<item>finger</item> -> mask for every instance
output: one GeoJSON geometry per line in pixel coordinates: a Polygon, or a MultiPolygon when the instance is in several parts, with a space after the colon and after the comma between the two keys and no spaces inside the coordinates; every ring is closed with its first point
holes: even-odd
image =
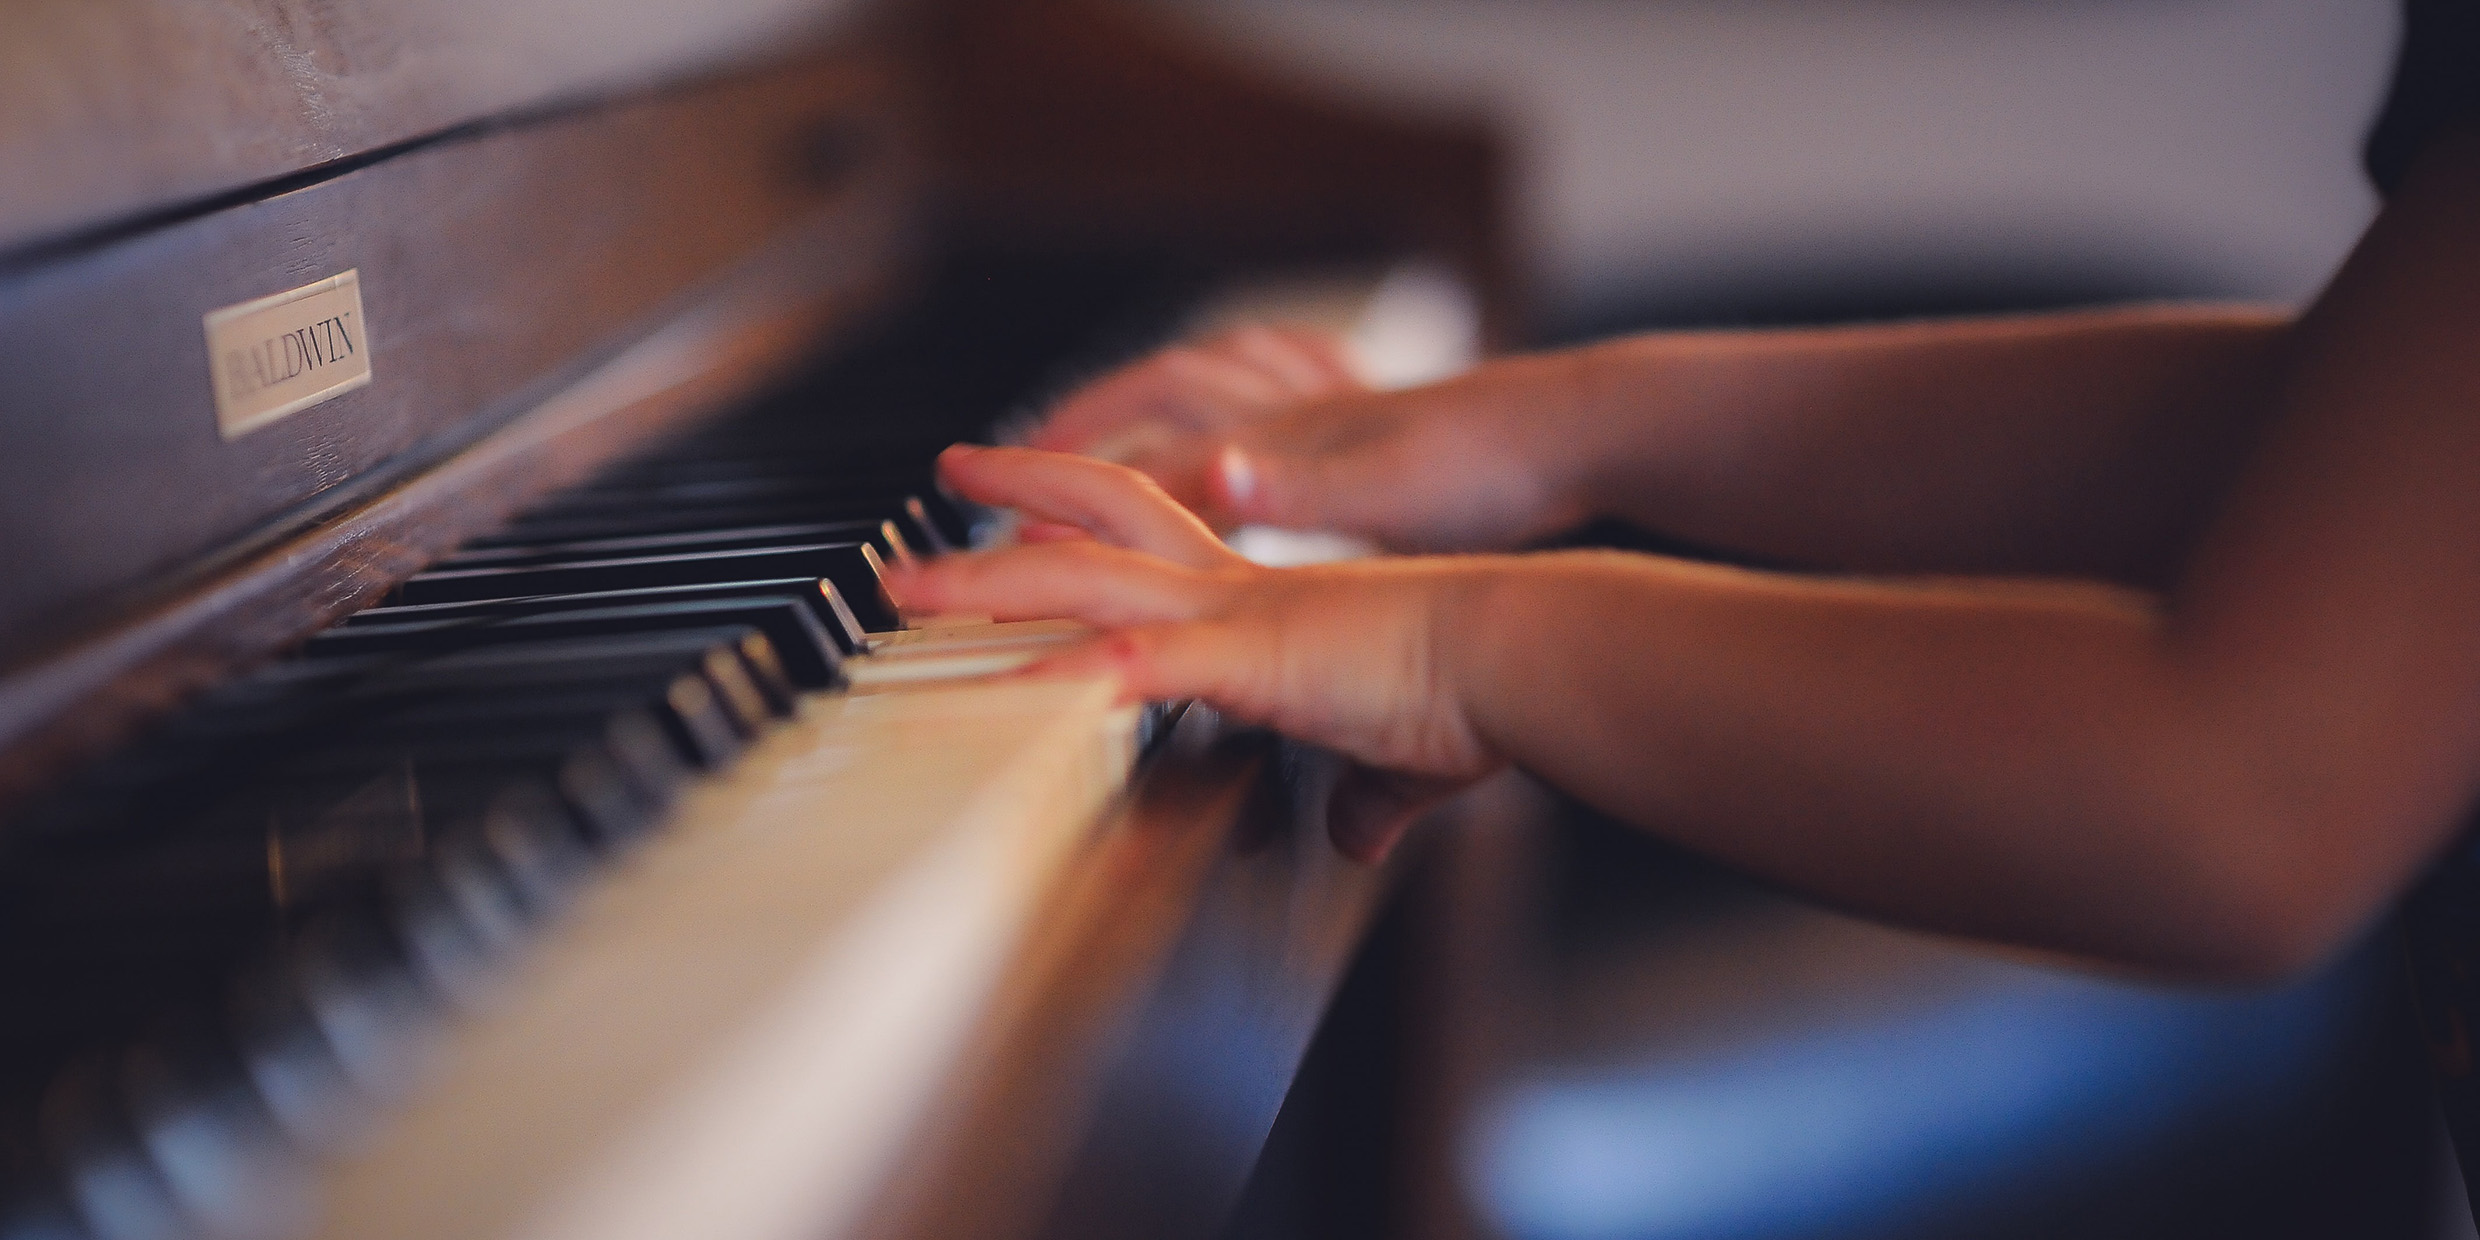
{"type": "Polygon", "coordinates": [[[1018,448],[976,448],[959,444],[942,453],[938,463],[942,480],[963,496],[983,504],[1020,510],[1039,521],[1081,528],[1108,545],[1134,549],[1196,568],[1219,567],[1236,558],[1205,524],[1141,472],[1116,464],[1068,454],[1018,448]]]}
{"type": "Polygon", "coordinates": [[[1217,341],[1219,348],[1278,380],[1294,399],[1315,397],[1359,385],[1344,356],[1340,343],[1320,334],[1263,326],[1248,326],[1229,333],[1217,341]]]}
{"type": "Polygon", "coordinates": [[[1196,430],[1222,430],[1298,399],[1280,377],[1246,356],[1197,348],[1181,348],[1164,353],[1162,363],[1180,398],[1182,424],[1196,430]]]}
{"type": "Polygon", "coordinates": [[[1018,542],[1029,545],[1043,543],[1071,541],[1091,541],[1093,536],[1086,530],[1075,525],[1039,520],[1032,520],[1019,524],[1015,535],[1018,542]]]}
{"type": "Polygon", "coordinates": [[[1043,420],[1025,440],[1028,446],[1057,451],[1080,451],[1094,441],[1112,435],[1127,426],[1161,418],[1172,399],[1169,376],[1149,361],[1117,371],[1077,390],[1053,406],[1043,420]]]}
{"type": "Polygon", "coordinates": [[[1230,514],[1234,524],[1260,524],[1290,529],[1335,531],[1391,542],[1393,531],[1415,517],[1426,494],[1438,486],[1436,460],[1424,460],[1407,426],[1407,416],[1391,396],[1366,393],[1311,403],[1279,423],[1228,439],[1205,472],[1201,509],[1230,514]]]}
{"type": "Polygon", "coordinates": [[[1266,525],[1290,529],[1338,529],[1358,533],[1339,520],[1353,497],[1346,493],[1356,485],[1351,459],[1322,454],[1297,454],[1236,442],[1222,446],[1209,473],[1208,490],[1213,505],[1232,514],[1240,523],[1266,525]]]}
{"type": "Polygon", "coordinates": [[[1152,479],[1172,500],[1218,529],[1220,511],[1206,477],[1222,438],[1153,425],[1134,427],[1088,447],[1083,454],[1134,469],[1152,479]]]}
{"type": "Polygon", "coordinates": [[[1327,833],[1339,851],[1354,861],[1373,864],[1383,859],[1421,816],[1446,800],[1463,785],[1460,781],[1388,771],[1356,763],[1343,774],[1329,796],[1327,833]]]}
{"type": "Polygon", "coordinates": [[[1250,412],[1288,399],[1280,383],[1241,360],[1194,347],[1177,347],[1103,377],[1060,402],[1026,440],[1029,446],[1061,451],[1083,451],[1134,426],[1153,423],[1177,429],[1215,430],[1250,412]]]}
{"type": "Polygon", "coordinates": [[[885,580],[890,593],[905,609],[938,614],[982,614],[1001,620],[1068,618],[1107,628],[1191,618],[1221,597],[1223,586],[1204,574],[1142,553],[1086,541],[1069,541],[946,556],[916,565],[890,567],[885,580]]]}

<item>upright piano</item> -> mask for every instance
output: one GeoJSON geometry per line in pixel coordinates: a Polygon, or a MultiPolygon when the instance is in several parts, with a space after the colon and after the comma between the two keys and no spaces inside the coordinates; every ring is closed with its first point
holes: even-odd
{"type": "Polygon", "coordinates": [[[1425,262],[1474,292],[1487,333],[1509,324],[1495,147],[1484,125],[1337,103],[1141,7],[1100,0],[23,0],[0,15],[0,1194],[0,1236],[23,1237],[1175,1236],[1218,1228],[1390,875],[1339,860],[1322,838],[1319,758],[1172,703],[1130,710],[1101,685],[999,676],[1069,635],[1054,625],[908,624],[877,586],[886,562],[968,546],[992,524],[937,493],[928,465],[945,442],[986,435],[1097,368],[1175,335],[1218,295],[1268,276],[1425,262]]]}

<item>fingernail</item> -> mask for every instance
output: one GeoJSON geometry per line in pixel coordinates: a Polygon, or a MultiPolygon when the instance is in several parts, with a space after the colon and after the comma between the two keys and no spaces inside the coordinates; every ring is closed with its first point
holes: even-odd
{"type": "Polygon", "coordinates": [[[1216,467],[1226,499],[1233,508],[1244,510],[1253,507],[1259,485],[1258,470],[1247,454],[1236,445],[1225,445],[1217,456],[1216,467]]]}
{"type": "Polygon", "coordinates": [[[982,450],[980,445],[964,442],[958,442],[950,445],[942,451],[941,456],[946,457],[962,458],[977,453],[982,450]]]}

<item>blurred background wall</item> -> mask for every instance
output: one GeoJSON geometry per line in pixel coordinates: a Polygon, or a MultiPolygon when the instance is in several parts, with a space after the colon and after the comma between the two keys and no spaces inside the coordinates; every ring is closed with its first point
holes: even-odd
{"type": "Polygon", "coordinates": [[[2315,290],[2374,207],[2356,152],[2387,75],[2399,15],[2385,0],[1163,0],[1260,55],[1329,83],[1384,98],[1483,110],[1499,119],[1517,151],[1520,237],[1542,321],[1557,336],[1625,323],[1833,316],[1843,307],[2076,301],[2138,294],[2296,300],[2315,290]]]}

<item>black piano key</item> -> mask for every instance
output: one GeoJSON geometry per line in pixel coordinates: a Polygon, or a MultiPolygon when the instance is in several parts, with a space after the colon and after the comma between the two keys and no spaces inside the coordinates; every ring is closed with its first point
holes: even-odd
{"type": "Polygon", "coordinates": [[[866,450],[843,443],[802,442],[785,434],[783,426],[741,422],[674,445],[669,451],[613,467],[578,490],[607,489],[722,481],[758,476],[798,479],[826,488],[887,484],[892,480],[926,472],[927,453],[912,445],[892,452],[883,448],[866,450]]]}
{"type": "Polygon", "coordinates": [[[922,549],[933,555],[947,554],[961,546],[968,535],[964,520],[951,505],[934,503],[920,495],[908,495],[904,501],[904,518],[909,524],[906,529],[918,539],[922,549]]]}
{"type": "MultiPolygon", "coordinates": [[[[770,644],[751,630],[716,630],[605,642],[566,642],[519,650],[517,659],[443,660],[382,670],[316,696],[316,710],[298,715],[300,702],[283,697],[224,712],[213,727],[201,722],[186,737],[212,766],[218,742],[251,744],[285,753],[283,760],[248,772],[248,793],[221,813],[250,833],[272,820],[324,822],[310,807],[346,801],[371,777],[418,767],[420,799],[441,815],[517,773],[546,770],[568,787],[598,834],[629,835],[670,802],[686,761],[710,765],[728,758],[768,715],[789,705],[790,689],[769,665],[770,644]]],[[[192,848],[213,848],[217,833],[203,824],[185,832],[192,848]]],[[[191,857],[165,868],[199,874],[205,862],[191,857]]],[[[170,798],[198,797],[198,785],[175,783],[170,798]]],[[[121,836],[107,836],[111,849],[129,852],[121,836]]]]}
{"type": "MultiPolygon", "coordinates": [[[[524,940],[525,922],[516,914],[513,898],[505,898],[500,909],[484,911],[488,923],[473,915],[442,880],[436,864],[402,867],[385,877],[384,912],[405,943],[409,962],[418,977],[453,1009],[470,1014],[483,1009],[518,944],[524,940]]],[[[504,885],[495,894],[506,896],[504,885]]]]}
{"type": "MultiPolygon", "coordinates": [[[[469,808],[432,814],[428,805],[355,806],[307,820],[254,822],[244,808],[174,837],[140,846],[30,862],[21,867],[10,890],[12,930],[44,939],[43,960],[17,960],[16,968],[56,972],[60,967],[178,969],[189,959],[201,967],[248,950],[308,911],[383,894],[390,873],[421,864],[450,840],[482,840],[486,859],[523,870],[509,878],[531,900],[558,887],[537,877],[576,872],[586,858],[652,820],[659,808],[604,785],[576,795],[586,809],[571,808],[552,788],[602,777],[609,768],[590,756],[572,755],[555,763],[491,771],[468,795],[469,808]],[[508,799],[523,796],[521,818],[508,799]],[[508,835],[513,821],[527,834],[508,835]],[[522,855],[506,850],[524,842],[522,855]]],[[[427,780],[421,791],[440,794],[438,783],[427,780]]]]}
{"type": "Polygon", "coordinates": [[[515,881],[477,836],[461,835],[442,842],[423,866],[407,867],[390,877],[386,897],[389,914],[399,925],[419,968],[452,1004],[470,1009],[481,1005],[538,922],[515,881]]]}
{"type": "Polygon", "coordinates": [[[477,620],[668,603],[790,600],[797,603],[817,621],[841,656],[866,649],[865,633],[833,583],[817,578],[786,578],[486,600],[373,607],[351,617],[331,632],[423,621],[477,620]]]}
{"type": "Polygon", "coordinates": [[[745,625],[763,633],[771,644],[766,656],[781,667],[784,680],[802,689],[827,689],[838,683],[841,652],[813,612],[788,598],[730,599],[726,598],[513,614],[408,619],[398,623],[341,626],[313,638],[303,649],[310,656],[453,648],[656,631],[745,625]]]}
{"type": "Polygon", "coordinates": [[[669,510],[806,505],[823,512],[830,505],[856,516],[894,516],[904,511],[908,498],[922,497],[934,513],[940,504],[937,484],[927,463],[885,473],[827,474],[798,467],[782,468],[769,461],[724,461],[695,478],[622,479],[565,493],[519,517],[518,523],[591,514],[621,518],[659,518],[669,510]]]}
{"type": "Polygon", "coordinates": [[[489,538],[467,544],[466,551],[480,552],[537,543],[654,536],[740,527],[878,522],[902,511],[903,493],[834,494],[775,491],[740,496],[718,495],[692,499],[651,500],[625,496],[585,497],[521,516],[489,538]]]}
{"type": "Polygon", "coordinates": [[[453,602],[794,577],[826,578],[835,584],[866,629],[877,631],[899,627],[884,589],[882,556],[866,542],[856,542],[662,556],[629,557],[526,568],[448,570],[418,574],[397,588],[390,601],[405,603],[453,602]]]}
{"type": "Polygon", "coordinates": [[[493,711],[489,728],[477,727],[461,702],[452,710],[415,711],[356,729],[347,737],[267,771],[267,782],[281,784],[321,780],[335,783],[354,774],[400,765],[411,772],[423,807],[435,815],[448,816],[480,806],[470,792],[478,787],[493,792],[512,776],[553,771],[572,754],[589,750],[610,763],[637,800],[656,810],[669,805],[691,775],[690,763],[652,710],[632,705],[617,711],[579,715],[557,710],[528,718],[512,718],[507,711],[493,711]]]}
{"type": "MultiPolygon", "coordinates": [[[[434,829],[477,813],[498,788],[519,777],[554,779],[571,761],[587,761],[617,784],[608,795],[597,793],[594,809],[620,828],[663,812],[684,780],[689,763],[678,740],[646,712],[637,711],[601,724],[556,717],[495,738],[446,722],[358,733],[270,768],[183,814],[179,794],[156,796],[141,805],[174,820],[75,835],[19,863],[21,873],[49,875],[47,889],[22,903],[30,909],[89,899],[101,907],[101,893],[86,895],[87,888],[172,886],[190,886],[192,895],[166,898],[163,908],[178,908],[219,890],[208,878],[230,871],[245,888],[279,849],[300,847],[324,859],[314,873],[327,874],[360,858],[376,864],[399,852],[418,851],[434,829]]],[[[297,880],[295,895],[312,890],[297,880]]]]}
{"type": "Polygon", "coordinates": [[[588,560],[875,541],[883,555],[888,553],[886,520],[855,519],[842,521],[729,526],[671,532],[507,543],[469,549],[443,558],[430,567],[433,571],[488,567],[529,567],[588,560]]]}
{"type": "Polygon", "coordinates": [[[107,1237],[141,1237],[183,1240],[192,1233],[190,1220],[141,1145],[120,1093],[112,1056],[96,1052],[79,1058],[53,1079],[40,1104],[39,1127],[48,1160],[57,1170],[60,1189],[78,1220],[90,1233],[107,1237]]]}
{"type": "MultiPolygon", "coordinates": [[[[459,832],[442,841],[425,863],[394,876],[387,902],[410,954],[497,963],[522,942],[531,929],[560,911],[592,869],[594,858],[574,832],[567,809],[546,785],[521,782],[504,790],[475,829],[459,832]],[[455,941],[432,941],[434,937],[454,934],[455,941]]],[[[460,991],[462,980],[448,987],[460,991]]]]}
{"type": "Polygon", "coordinates": [[[527,644],[488,643],[467,648],[299,655],[204,697],[198,709],[163,730],[164,736],[215,735],[262,725],[265,721],[312,718],[340,694],[385,692],[416,684],[480,677],[480,685],[539,686],[624,682],[689,666],[742,631],[740,625],[549,639],[527,644]]]}
{"type": "MultiPolygon", "coordinates": [[[[593,748],[614,759],[650,800],[665,800],[690,777],[684,755],[667,733],[657,710],[641,690],[616,694],[599,691],[590,697],[508,695],[485,699],[451,697],[409,705],[357,723],[320,745],[264,767],[261,782],[301,780],[407,763],[425,772],[536,765],[580,748],[593,748]]],[[[425,790],[425,803],[445,806],[448,789],[425,790]]]]}
{"type": "Polygon", "coordinates": [[[306,682],[323,692],[263,696],[200,719],[115,768],[120,776],[156,775],[151,782],[103,785],[88,792],[89,815],[130,827],[164,815],[166,803],[191,809],[224,796],[222,788],[266,787],[279,767],[239,765],[228,760],[237,751],[284,755],[283,762],[298,765],[355,749],[419,757],[425,734],[448,746],[478,746],[518,763],[547,748],[563,751],[590,740],[605,745],[623,778],[659,807],[678,783],[679,764],[647,747],[645,719],[652,718],[684,761],[707,766],[729,758],[790,691],[780,683],[759,691],[749,656],[765,651],[738,630],[703,634],[686,650],[633,659],[618,667],[610,658],[549,658],[513,667],[385,667],[358,677],[330,675],[306,682]],[[735,689],[729,697],[712,680],[717,674],[735,689]]]}
{"type": "MultiPolygon", "coordinates": [[[[487,735],[504,721],[513,722],[548,713],[573,717],[642,707],[657,719],[685,759],[702,769],[712,768],[736,754],[772,714],[735,662],[727,655],[712,660],[713,668],[667,666],[620,681],[564,682],[548,678],[497,681],[488,669],[467,669],[424,676],[394,677],[339,693],[339,703],[393,719],[399,715],[424,726],[465,726],[487,735]],[[707,672],[727,669],[739,683],[741,692],[727,693],[707,672]]],[[[368,727],[379,728],[385,719],[375,719],[368,727]]]]}
{"type": "Polygon", "coordinates": [[[224,1033],[211,1022],[190,1017],[137,1044],[121,1060],[121,1087],[138,1140],[178,1205],[204,1236],[278,1236],[295,1234],[310,1219],[310,1184],[300,1152],[286,1139],[272,1112],[258,1095],[224,1033]]]}
{"type": "MultiPolygon", "coordinates": [[[[689,724],[702,749],[710,749],[702,725],[711,712],[740,740],[755,738],[777,715],[775,701],[788,700],[792,692],[770,643],[756,630],[744,627],[645,632],[471,648],[395,669],[347,691],[348,697],[460,694],[478,703],[516,684],[543,687],[616,675],[619,668],[689,672],[704,683],[708,696],[701,699],[696,685],[679,678],[664,687],[659,702],[689,724]],[[773,682],[764,690],[758,686],[761,678],[773,682]]],[[[709,761],[728,757],[740,747],[733,743],[710,755],[709,761]]]]}
{"type": "Polygon", "coordinates": [[[755,461],[693,477],[613,476],[574,488],[537,507],[534,512],[610,511],[625,507],[656,508],[672,505],[690,505],[833,496],[882,499],[899,490],[918,489],[920,478],[894,478],[872,470],[860,469],[820,473],[795,467],[773,468],[755,461]]]}
{"type": "Polygon", "coordinates": [[[371,916],[341,913],[312,922],[287,952],[300,995],[350,1081],[364,1098],[379,1104],[403,1099],[417,1081],[419,1046],[447,1014],[443,999],[424,990],[391,930],[371,916]]]}
{"type": "Polygon", "coordinates": [[[431,654],[396,651],[362,652],[303,657],[258,678],[253,693],[231,695],[212,714],[190,721],[190,735],[264,737],[287,729],[329,724],[446,699],[468,702],[478,714],[530,695],[574,695],[584,701],[644,693],[652,704],[684,708],[690,697],[671,703],[683,672],[705,679],[712,691],[712,705],[727,728],[741,737],[755,736],[776,713],[769,699],[790,693],[786,682],[759,689],[758,678],[780,681],[784,671],[762,634],[744,625],[570,637],[525,643],[485,644],[431,654]]]}
{"type": "MultiPolygon", "coordinates": [[[[560,744],[525,738],[510,741],[511,753],[452,754],[435,759],[403,741],[377,741],[367,750],[346,750],[328,758],[350,770],[367,770],[373,763],[401,761],[412,752],[408,770],[428,821],[448,829],[482,813],[498,793],[517,782],[539,781],[556,790],[577,831],[598,845],[613,845],[635,838],[667,809],[678,788],[669,775],[680,763],[666,757],[650,779],[644,741],[631,741],[629,753],[600,742],[560,744]]],[[[376,810],[361,815],[340,811],[312,826],[350,838],[357,831],[383,831],[393,818],[376,810]]],[[[698,726],[698,731],[719,739],[698,742],[734,752],[739,742],[718,719],[698,726]]],[[[315,771],[307,772],[306,786],[333,790],[348,786],[350,777],[315,771]]],[[[247,824],[254,802],[245,801],[226,817],[247,824]]],[[[674,734],[665,736],[665,748],[691,749],[674,734]]],[[[201,826],[184,833],[192,838],[212,835],[201,826]]],[[[265,799],[281,798],[288,791],[281,785],[265,799]]],[[[365,850],[375,855],[383,841],[365,850]]]]}
{"type": "Polygon", "coordinates": [[[516,783],[503,790],[488,807],[473,838],[496,871],[506,877],[518,905],[532,920],[546,920],[565,907],[592,868],[595,858],[570,826],[568,812],[549,787],[533,783],[516,783]]]}
{"type": "MultiPolygon", "coordinates": [[[[593,838],[607,844],[621,843],[644,833],[656,820],[662,807],[649,805],[615,763],[589,748],[566,755],[551,776],[560,800],[575,813],[593,838]]],[[[729,758],[712,756],[721,752],[709,742],[709,760],[720,762],[729,758]]],[[[683,680],[684,686],[697,683],[683,680]]]]}
{"type": "Polygon", "coordinates": [[[779,649],[763,630],[753,627],[733,641],[733,652],[748,672],[752,684],[771,713],[778,718],[789,718],[797,707],[799,692],[779,649]]]}
{"type": "Polygon", "coordinates": [[[777,497],[751,501],[668,505],[653,511],[618,505],[610,511],[578,511],[544,514],[518,519],[498,535],[468,545],[474,553],[542,544],[694,534],[709,530],[774,525],[824,525],[863,522],[874,535],[882,522],[893,522],[909,543],[923,542],[901,494],[860,498],[777,497]]]}
{"type": "Polygon", "coordinates": [[[289,964],[277,958],[240,972],[223,1005],[223,1018],[251,1086],[289,1139],[304,1149],[346,1148],[366,1130],[365,1113],[344,1062],[315,1018],[289,964]]]}

